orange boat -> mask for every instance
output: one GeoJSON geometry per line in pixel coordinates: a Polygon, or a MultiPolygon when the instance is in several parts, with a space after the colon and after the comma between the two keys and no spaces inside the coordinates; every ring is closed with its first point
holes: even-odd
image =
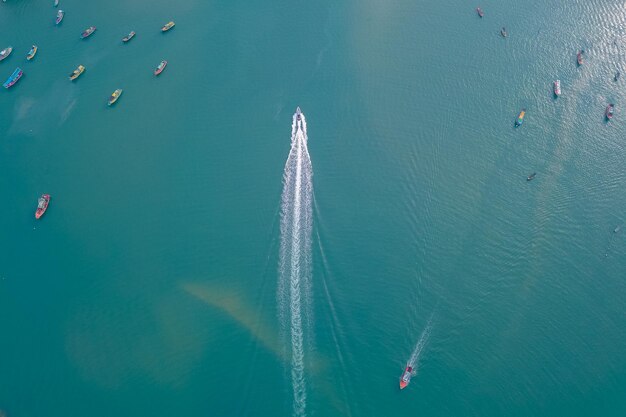
{"type": "Polygon", "coordinates": [[[413,369],[411,366],[407,366],[401,378],[400,379],[399,385],[401,390],[407,387],[410,382],[411,378],[413,374],[413,369]]]}
{"type": "Polygon", "coordinates": [[[35,215],[36,219],[40,219],[46,211],[48,207],[50,199],[50,195],[48,194],[44,194],[38,199],[38,204],[35,215]]]}

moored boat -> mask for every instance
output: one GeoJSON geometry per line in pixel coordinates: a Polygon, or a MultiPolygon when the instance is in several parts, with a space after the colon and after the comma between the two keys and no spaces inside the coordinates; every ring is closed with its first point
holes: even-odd
{"type": "Polygon", "coordinates": [[[13,86],[23,75],[23,72],[19,67],[15,69],[15,70],[4,83],[3,86],[7,89],[13,86]]]}
{"type": "Polygon", "coordinates": [[[166,67],[168,62],[165,60],[163,60],[157,67],[154,71],[154,75],[157,76],[162,73],[165,68],[166,67]]]}
{"type": "Polygon", "coordinates": [[[505,27],[502,27],[500,32],[501,36],[506,38],[508,35],[508,34],[505,27]]]}
{"type": "Polygon", "coordinates": [[[407,387],[410,382],[411,378],[413,374],[413,369],[412,367],[407,365],[403,374],[400,379],[399,385],[401,390],[407,387]]]}
{"type": "Polygon", "coordinates": [[[60,24],[64,17],[65,13],[63,10],[59,10],[57,13],[57,15],[56,19],[55,24],[58,25],[60,24]]]}
{"type": "Polygon", "coordinates": [[[477,7],[476,10],[477,14],[482,18],[484,15],[484,14],[483,10],[479,7],[477,7]]]}
{"type": "Polygon", "coordinates": [[[125,43],[129,41],[134,37],[136,33],[135,31],[131,31],[128,35],[121,39],[125,43]]]}
{"type": "Polygon", "coordinates": [[[579,66],[583,65],[584,61],[583,60],[583,50],[579,50],[577,54],[577,62],[578,66],[579,66]]]}
{"type": "Polygon", "coordinates": [[[7,58],[11,53],[13,49],[11,46],[10,46],[0,51],[0,61],[1,61],[7,58]]]}
{"type": "Polygon", "coordinates": [[[536,174],[535,172],[531,174],[527,177],[527,181],[531,181],[535,178],[536,174]]]}
{"type": "Polygon", "coordinates": [[[32,45],[32,46],[26,58],[28,59],[26,60],[32,60],[36,54],[38,49],[39,48],[35,45],[32,45]]]}
{"type": "Polygon", "coordinates": [[[96,27],[93,26],[86,29],[86,30],[81,33],[81,38],[86,38],[90,36],[96,31],[96,27]]]}
{"type": "Polygon", "coordinates": [[[614,81],[617,82],[621,74],[620,75],[620,71],[617,71],[614,77],[614,81]]]}
{"type": "Polygon", "coordinates": [[[72,81],[79,77],[83,72],[84,72],[85,68],[83,65],[79,65],[69,76],[69,79],[72,81]]]}
{"type": "Polygon", "coordinates": [[[554,80],[554,93],[557,97],[561,95],[561,91],[560,80],[556,80],[555,82],[554,80]]]}
{"type": "Polygon", "coordinates": [[[57,7],[59,4],[59,0],[54,0],[54,7],[57,7]]]}
{"type": "Polygon", "coordinates": [[[38,203],[36,211],[35,216],[36,219],[40,219],[46,211],[48,207],[50,199],[50,195],[48,194],[44,194],[38,199],[38,203]]]}
{"type": "Polygon", "coordinates": [[[123,91],[122,89],[116,89],[112,94],[109,99],[108,104],[110,106],[114,104],[119,98],[121,95],[123,91]]]}
{"type": "Polygon", "coordinates": [[[162,32],[165,32],[169,30],[175,26],[175,23],[172,21],[170,21],[161,28],[162,32]]]}
{"type": "Polygon", "coordinates": [[[610,103],[606,108],[605,113],[606,118],[609,120],[613,118],[614,112],[614,104],[610,103]]]}
{"type": "Polygon", "coordinates": [[[524,120],[525,114],[525,109],[522,109],[518,116],[517,120],[516,120],[515,125],[516,127],[521,126],[524,120]]]}

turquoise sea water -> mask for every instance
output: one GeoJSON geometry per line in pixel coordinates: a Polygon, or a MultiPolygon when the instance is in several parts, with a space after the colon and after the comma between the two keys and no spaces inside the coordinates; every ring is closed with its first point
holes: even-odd
{"type": "Polygon", "coordinates": [[[298,104],[306,115],[313,175],[311,247],[299,247],[311,261],[310,311],[303,309],[305,414],[312,416],[503,416],[626,416],[626,134],[626,79],[612,80],[617,69],[626,74],[626,14],[623,3],[606,0],[444,2],[355,0],[310,2],[121,1],[95,2],[60,0],[66,19],[55,28],[52,0],[0,2],[0,49],[12,45],[14,54],[0,64],[1,82],[19,65],[26,74],[13,89],[0,91],[0,403],[9,416],[288,416],[294,414],[291,346],[277,299],[284,167],[290,151],[292,114],[298,104]],[[397,382],[432,314],[429,339],[419,354],[417,375],[401,393],[397,382]],[[37,199],[43,192],[52,194],[50,209],[41,221],[33,219],[37,199]],[[125,92],[113,109],[106,106],[107,97],[118,87],[125,92]],[[66,78],[80,63],[88,69],[74,84],[66,78]],[[616,104],[616,117],[607,124],[603,112],[609,101],[616,104]],[[158,79],[151,72],[163,58],[170,64],[158,79]],[[523,127],[512,126],[521,108],[528,109],[523,127]],[[561,79],[562,97],[552,97],[552,81],[561,79]],[[177,21],[174,30],[162,35],[159,28],[169,20],[177,21]],[[79,33],[92,24],[99,29],[83,41],[79,33]],[[30,63],[24,57],[34,42],[40,49],[30,63]],[[585,65],[575,67],[578,49],[585,49],[585,65]],[[131,29],[138,35],[126,46],[120,41],[131,29]],[[498,35],[502,25],[509,31],[507,40],[498,35]],[[476,15],[476,5],[486,11],[483,20],[476,15]]]}

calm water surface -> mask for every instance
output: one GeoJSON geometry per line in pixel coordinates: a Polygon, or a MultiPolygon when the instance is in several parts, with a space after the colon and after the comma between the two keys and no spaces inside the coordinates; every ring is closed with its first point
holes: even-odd
{"type": "Polygon", "coordinates": [[[13,89],[0,92],[0,406],[11,416],[289,416],[294,413],[290,347],[281,331],[277,298],[282,190],[294,109],[299,104],[306,113],[313,178],[310,311],[304,311],[306,416],[388,416],[404,414],[432,416],[626,416],[626,80],[612,81],[616,70],[626,74],[626,8],[612,0],[483,1],[484,19],[478,17],[471,2],[383,1],[106,1],[60,0],[66,19],[55,28],[52,1],[9,0],[0,4],[0,49],[12,45],[14,54],[0,64],[1,82],[19,65],[26,74],[13,89]],[[417,374],[407,389],[398,391],[398,379],[432,314],[430,337],[419,355],[417,374]],[[36,200],[41,193],[52,194],[51,208],[40,222],[34,219],[36,200]],[[118,87],[125,92],[113,109],[106,106],[107,97],[118,87]],[[616,118],[606,124],[603,111],[609,102],[616,103],[616,118]],[[80,63],[87,69],[73,84],[66,78],[80,63]],[[163,58],[170,64],[158,79],[151,72],[163,58]],[[523,127],[512,124],[522,107],[528,110],[523,127]],[[92,38],[80,40],[80,32],[92,25],[98,28],[92,38]],[[551,96],[554,79],[561,79],[562,97],[551,96]],[[169,20],[177,21],[174,30],[162,35],[159,28],[169,20]],[[34,42],[40,49],[30,63],[24,57],[34,42]],[[585,49],[585,65],[575,67],[578,49],[585,49]],[[128,45],[120,41],[132,29],[138,34],[128,45]],[[509,31],[507,40],[498,36],[502,25],[509,31]]]}

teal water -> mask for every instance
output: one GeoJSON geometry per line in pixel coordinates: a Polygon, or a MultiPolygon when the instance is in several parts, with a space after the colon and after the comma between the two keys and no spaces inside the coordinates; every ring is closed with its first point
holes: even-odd
{"type": "Polygon", "coordinates": [[[480,4],[413,1],[232,2],[113,0],[98,3],[61,0],[66,20],[55,28],[52,0],[0,2],[0,49],[12,44],[14,54],[0,64],[1,82],[19,65],[26,73],[15,87],[0,94],[0,407],[11,416],[294,415],[293,361],[277,298],[284,168],[290,151],[292,114],[298,104],[306,114],[313,175],[312,214],[310,311],[303,309],[305,414],[313,416],[427,415],[432,416],[621,416],[626,415],[626,274],[625,78],[611,80],[616,70],[626,73],[626,14],[622,4],[607,0],[541,2],[483,1],[484,19],[473,10],[480,4]],[[405,391],[398,391],[398,380],[432,314],[430,337],[419,354],[417,374],[405,391]],[[33,217],[38,195],[51,193],[51,207],[40,222],[33,217]],[[125,92],[114,108],[106,107],[107,97],[118,87],[125,92]],[[616,103],[616,116],[609,124],[602,119],[607,102],[616,103]],[[66,76],[80,63],[88,69],[74,84],[66,76]],[[520,108],[528,109],[523,127],[512,128],[520,108]],[[163,58],[170,64],[158,79],[151,72],[163,58]],[[552,80],[561,79],[563,96],[552,98],[552,80]],[[80,32],[92,25],[99,29],[90,39],[79,40],[80,32]],[[31,63],[24,58],[33,42],[40,48],[31,63]],[[585,65],[576,68],[576,50],[585,49],[585,65]],[[165,35],[158,29],[171,19],[177,26],[165,35]],[[138,36],[125,46],[120,39],[132,29],[138,36]],[[502,25],[508,29],[508,39],[498,36],[502,25]]]}

